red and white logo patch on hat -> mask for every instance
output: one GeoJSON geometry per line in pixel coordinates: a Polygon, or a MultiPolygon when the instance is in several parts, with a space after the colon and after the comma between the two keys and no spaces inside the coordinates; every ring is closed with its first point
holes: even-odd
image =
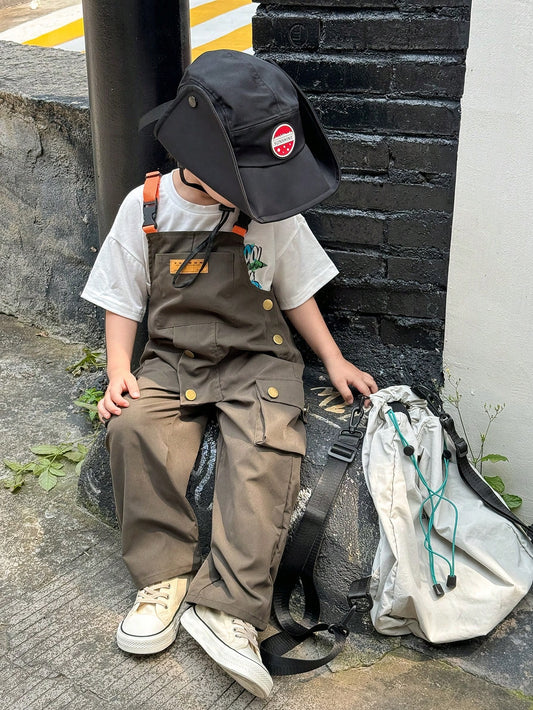
{"type": "Polygon", "coordinates": [[[295,132],[291,125],[287,124],[281,124],[274,130],[271,141],[271,149],[275,156],[281,158],[287,158],[291,153],[295,145],[295,132]]]}

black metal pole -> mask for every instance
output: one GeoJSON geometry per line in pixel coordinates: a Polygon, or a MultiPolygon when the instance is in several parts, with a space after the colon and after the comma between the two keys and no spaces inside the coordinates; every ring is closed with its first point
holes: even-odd
{"type": "MultiPolygon", "coordinates": [[[[155,106],[174,97],[184,69],[190,62],[189,0],[118,0],[83,0],[83,11],[97,204],[100,244],[105,239],[122,200],[133,187],[142,183],[146,172],[158,169],[164,171],[173,165],[163,148],[154,138],[151,126],[138,133],[138,121],[143,114],[155,106]]],[[[133,356],[133,367],[138,364],[147,336],[146,318],[138,330],[133,356]]]]}
{"type": "Polygon", "coordinates": [[[190,62],[189,0],[128,0],[124,2],[109,0],[83,0],[83,10],[97,202],[98,222],[101,242],[105,239],[121,202],[129,190],[142,182],[147,171],[166,168],[169,164],[165,151],[154,139],[150,127],[138,133],[138,119],[149,109],[175,96],[176,89],[184,69],[190,62]]]}

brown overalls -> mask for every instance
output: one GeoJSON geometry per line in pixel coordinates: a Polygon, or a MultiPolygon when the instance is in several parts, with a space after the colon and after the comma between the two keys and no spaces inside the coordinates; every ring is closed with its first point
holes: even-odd
{"type": "MultiPolygon", "coordinates": [[[[286,540],[290,518],[298,491],[301,458],[305,451],[305,432],[301,416],[303,407],[302,360],[272,291],[262,290],[251,284],[243,252],[243,237],[233,232],[219,232],[207,265],[192,285],[179,289],[172,284],[177,265],[205,238],[207,233],[157,232],[148,235],[151,287],[148,327],[149,339],[137,374],[141,396],[109,421],[108,436],[114,492],[122,534],[123,557],[138,588],[196,570],[186,601],[218,609],[243,619],[262,629],[268,624],[273,584],[286,540]],[[186,496],[189,477],[195,462],[209,414],[215,407],[220,430],[214,491],[211,550],[203,565],[199,559],[197,521],[186,496]]],[[[179,274],[178,280],[191,277],[179,274]]]]}

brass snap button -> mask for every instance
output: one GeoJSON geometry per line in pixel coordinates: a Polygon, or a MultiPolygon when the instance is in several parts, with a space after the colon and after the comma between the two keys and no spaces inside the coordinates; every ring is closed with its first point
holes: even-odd
{"type": "Polygon", "coordinates": [[[265,299],[262,305],[264,310],[269,311],[273,308],[273,301],[270,299],[265,299]]]}
{"type": "Polygon", "coordinates": [[[189,106],[192,108],[196,108],[198,104],[197,99],[194,95],[189,95],[188,100],[189,106]]]}
{"type": "Polygon", "coordinates": [[[197,393],[192,389],[188,389],[187,391],[186,389],[185,395],[186,399],[190,401],[194,401],[196,399],[197,395],[197,393]]]}
{"type": "Polygon", "coordinates": [[[276,398],[280,395],[279,394],[278,390],[274,387],[269,387],[267,391],[269,396],[272,398],[276,398]]]}
{"type": "Polygon", "coordinates": [[[195,356],[193,352],[187,349],[183,351],[183,353],[184,355],[190,358],[194,358],[195,356]]]}
{"type": "Polygon", "coordinates": [[[281,335],[277,334],[275,334],[272,338],[275,344],[280,345],[283,343],[283,338],[281,335]]]}

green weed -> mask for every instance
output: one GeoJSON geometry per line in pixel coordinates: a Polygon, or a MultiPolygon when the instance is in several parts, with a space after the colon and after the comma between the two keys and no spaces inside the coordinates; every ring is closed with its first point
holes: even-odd
{"type": "Polygon", "coordinates": [[[84,356],[77,362],[67,367],[66,371],[76,376],[80,375],[85,371],[89,371],[89,372],[104,368],[106,364],[105,358],[103,352],[98,350],[94,351],[90,350],[90,348],[84,347],[83,350],[84,356]]]}
{"type": "Polygon", "coordinates": [[[95,388],[87,388],[73,403],[85,410],[86,413],[91,423],[99,425],[97,404],[104,395],[102,390],[95,388]]]}
{"type": "Polygon", "coordinates": [[[28,473],[38,478],[38,484],[47,492],[56,486],[58,478],[66,476],[65,464],[76,464],[75,471],[78,475],[84,459],[89,449],[82,443],[65,442],[56,445],[46,444],[41,444],[30,448],[31,452],[37,456],[36,460],[25,463],[4,459],[3,464],[15,474],[12,478],[4,481],[4,486],[12,492],[16,492],[21,489],[25,482],[28,473]]]}
{"type": "Polygon", "coordinates": [[[460,391],[460,379],[455,380],[451,375],[449,369],[445,369],[445,375],[453,391],[444,397],[457,411],[464,437],[468,447],[470,460],[485,480],[504,500],[510,509],[517,509],[522,503],[522,497],[506,493],[504,481],[499,475],[491,476],[483,476],[483,464],[487,462],[496,463],[503,463],[508,462],[508,458],[502,454],[485,452],[488,435],[495,420],[505,409],[505,404],[498,404],[494,405],[485,403],[483,407],[487,420],[485,429],[479,433],[479,441],[477,446],[473,447],[468,437],[460,406],[462,395],[460,391]]]}

